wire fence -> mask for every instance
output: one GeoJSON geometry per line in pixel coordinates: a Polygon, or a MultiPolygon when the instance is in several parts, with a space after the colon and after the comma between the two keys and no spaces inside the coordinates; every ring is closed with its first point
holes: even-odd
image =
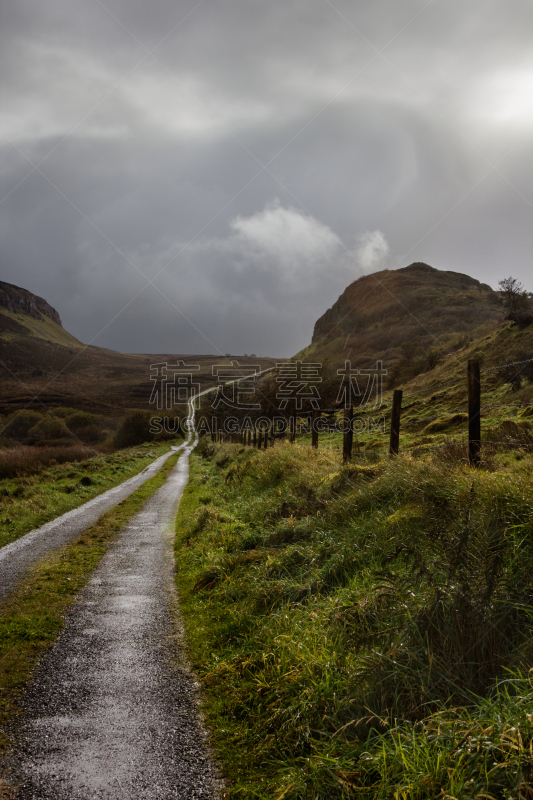
{"type": "MultiPolygon", "coordinates": [[[[463,381],[463,378],[454,378],[424,389],[416,390],[408,394],[404,395],[404,399],[415,396],[419,394],[424,394],[435,391],[436,389],[459,382],[463,381]]],[[[511,367],[533,362],[533,358],[506,363],[480,370],[480,374],[485,374],[489,372],[506,369],[511,367]]]]}
{"type": "MultiPolygon", "coordinates": [[[[393,452],[392,431],[394,424],[398,427],[397,442],[399,438],[400,412],[413,408],[418,402],[402,408],[403,400],[432,393],[430,401],[420,401],[420,411],[426,410],[433,401],[446,395],[446,391],[436,396],[436,392],[444,387],[449,387],[464,381],[464,378],[456,377],[423,389],[416,390],[400,397],[400,408],[396,409],[397,417],[395,422],[395,392],[393,396],[393,408],[384,410],[379,405],[371,409],[355,407],[348,416],[354,420],[364,420],[366,415],[380,413],[379,422],[383,421],[383,434],[387,425],[391,434],[391,445],[388,451],[366,448],[364,452],[359,452],[359,445],[365,443],[356,441],[354,448],[353,437],[363,432],[352,428],[340,430],[335,425],[331,426],[332,409],[321,411],[323,423],[330,419],[330,424],[320,429],[321,433],[343,433],[343,458],[389,455],[394,452],[398,452],[398,447],[393,452]]],[[[517,435],[503,437],[497,441],[493,438],[483,440],[480,429],[476,437],[472,435],[472,416],[474,412],[470,408],[471,399],[469,386],[469,407],[448,411],[442,411],[431,416],[420,416],[409,419],[402,423],[403,427],[427,426],[439,420],[451,420],[460,428],[469,425],[469,435],[466,441],[455,441],[432,445],[422,444],[400,449],[402,453],[418,453],[445,450],[449,448],[462,448],[468,450],[472,456],[471,446],[473,438],[478,450],[478,459],[480,448],[488,446],[515,449],[523,448],[530,449],[533,445],[526,431],[516,430],[517,435]]],[[[480,404],[481,388],[477,379],[475,414],[479,428],[481,414],[496,410],[515,408],[521,409],[533,407],[533,402],[499,403],[480,404]]],[[[489,373],[533,363],[533,358],[529,358],[497,365],[479,371],[479,364],[475,361],[478,376],[489,373]]],[[[318,431],[313,438],[314,447],[318,446],[318,431]]],[[[311,422],[311,414],[305,414],[307,418],[311,422]]],[[[426,433],[441,433],[437,430],[430,431],[426,433]]],[[[493,433],[495,429],[488,429],[488,434],[493,433]]],[[[290,441],[294,441],[293,434],[290,441]]]]}

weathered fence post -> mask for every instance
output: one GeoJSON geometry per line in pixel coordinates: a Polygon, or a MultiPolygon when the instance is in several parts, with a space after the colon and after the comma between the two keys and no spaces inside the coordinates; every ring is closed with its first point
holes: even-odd
{"type": "Polygon", "coordinates": [[[268,442],[269,430],[268,425],[265,429],[264,433],[263,442],[263,446],[265,450],[268,448],[268,442]]]}
{"type": "Polygon", "coordinates": [[[294,443],[296,436],[296,414],[294,413],[290,415],[289,422],[289,429],[290,435],[289,439],[290,443],[294,443]]]}
{"type": "Polygon", "coordinates": [[[253,447],[256,448],[257,446],[257,430],[254,423],[253,434],[253,447]]]}
{"type": "Polygon", "coordinates": [[[343,461],[351,460],[353,439],[352,423],[353,415],[353,406],[350,405],[349,409],[345,409],[344,420],[343,443],[343,461]]]}
{"type": "Polygon", "coordinates": [[[394,390],[393,396],[391,416],[390,443],[389,454],[391,455],[396,455],[399,451],[399,440],[400,428],[401,410],[403,393],[402,390],[394,390]]]}
{"type": "Polygon", "coordinates": [[[258,432],[258,439],[257,448],[260,450],[262,447],[262,431],[261,427],[259,427],[258,432]]]}
{"type": "Polygon", "coordinates": [[[318,415],[316,410],[313,410],[311,420],[311,444],[313,448],[318,449],[318,431],[317,427],[318,415]]]}
{"type": "Polygon", "coordinates": [[[467,373],[468,377],[468,415],[469,437],[469,461],[471,465],[476,467],[480,465],[481,449],[480,400],[480,369],[478,360],[469,360],[467,373]]]}

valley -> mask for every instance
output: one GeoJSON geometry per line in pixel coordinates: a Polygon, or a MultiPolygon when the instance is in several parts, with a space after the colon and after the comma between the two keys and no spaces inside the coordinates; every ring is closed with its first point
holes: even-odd
{"type": "Polygon", "coordinates": [[[174,433],[150,434],[149,421],[162,411],[150,406],[150,364],[179,359],[177,355],[127,355],[84,346],[63,330],[57,313],[38,298],[1,307],[3,446],[0,453],[3,542],[22,541],[28,530],[82,504],[129,477],[136,491],[58,544],[7,588],[1,606],[4,636],[0,649],[2,703],[4,795],[25,800],[37,785],[43,797],[84,797],[101,773],[106,798],[116,798],[114,784],[135,785],[135,763],[159,778],[144,788],[144,797],[167,798],[178,784],[185,796],[291,800],[364,797],[370,800],[492,797],[525,800],[533,785],[532,660],[533,488],[533,325],[507,319],[500,293],[469,277],[417,263],[400,270],[378,272],[355,281],[316,323],[311,344],[291,359],[254,359],[266,373],[252,378],[217,380],[212,364],[231,366],[231,357],[185,356],[186,363],[196,362],[202,396],[187,406],[197,432],[191,440],[182,408],[174,410],[181,423],[174,433]],[[119,695],[128,717],[146,721],[119,729],[116,717],[103,712],[108,683],[96,656],[100,639],[115,664],[138,647],[136,636],[102,624],[92,605],[101,603],[103,620],[117,595],[124,629],[144,629],[146,642],[135,659],[154,664],[143,677],[165,731],[179,717],[186,743],[169,735],[174,753],[191,752],[182,781],[165,754],[145,760],[139,751],[158,753],[162,741],[156,729],[144,738],[134,731],[149,725],[150,715],[129,683],[119,695]],[[469,464],[467,364],[479,363],[481,399],[481,459],[478,467],[469,464]],[[170,659],[201,685],[199,698],[184,687],[176,706],[165,705],[167,675],[160,683],[161,646],[171,638],[170,659]],[[58,693],[58,715],[48,709],[46,698],[67,674],[77,639],[91,629],[99,632],[74,680],[83,702],[67,691],[58,693]],[[133,594],[166,610],[164,630],[133,614],[133,594]],[[399,455],[389,455],[393,391],[402,390],[399,455]],[[199,701],[210,746],[187,744],[188,726],[195,728],[199,701]],[[70,718],[83,730],[84,767],[79,768],[69,732],[70,718]],[[56,730],[61,743],[51,751],[39,732],[41,717],[56,730]],[[184,449],[191,468],[174,487],[176,449],[184,449]],[[103,767],[102,742],[96,719],[119,754],[103,767]],[[347,455],[340,428],[349,413],[355,432],[347,455]],[[166,525],[154,522],[159,497],[164,498],[166,525]],[[318,440],[310,435],[309,422],[320,421],[318,440]],[[133,592],[132,582],[144,574],[143,587],[133,592]],[[169,466],[142,475],[167,458],[169,466]],[[58,785],[50,767],[67,777],[58,785]],[[39,609],[41,595],[50,611],[39,609]]]}

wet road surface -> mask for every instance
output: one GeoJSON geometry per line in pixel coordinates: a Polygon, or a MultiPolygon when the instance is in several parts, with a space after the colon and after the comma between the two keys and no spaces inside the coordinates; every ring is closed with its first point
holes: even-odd
{"type": "Polygon", "coordinates": [[[191,445],[187,446],[165,484],[132,520],[104,557],[67,618],[66,628],[41,662],[25,704],[25,715],[15,740],[15,777],[22,800],[129,800],[211,799],[217,796],[217,781],[196,707],[196,683],[179,653],[179,642],[176,638],[176,596],[173,579],[173,522],[181,494],[188,479],[188,462],[191,445]]]}

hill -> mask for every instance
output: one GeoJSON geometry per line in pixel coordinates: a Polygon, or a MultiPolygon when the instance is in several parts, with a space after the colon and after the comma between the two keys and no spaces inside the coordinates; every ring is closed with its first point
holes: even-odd
{"type": "MultiPolygon", "coordinates": [[[[7,414],[20,408],[65,406],[98,412],[110,416],[121,416],[127,408],[151,408],[149,401],[153,385],[150,369],[151,364],[164,362],[175,363],[179,358],[187,364],[198,364],[201,368],[197,378],[202,390],[213,384],[212,365],[229,361],[216,355],[151,354],[126,354],[103,348],[83,344],[63,328],[58,312],[43,299],[22,288],[0,281],[0,366],[2,378],[0,385],[0,413],[7,414]]],[[[273,366],[275,358],[239,358],[239,363],[260,364],[262,368],[273,366]]]]}
{"type": "Polygon", "coordinates": [[[333,306],[316,321],[311,344],[297,356],[308,361],[319,361],[336,369],[348,358],[358,367],[365,368],[373,366],[377,360],[383,361],[389,371],[389,382],[397,383],[433,366],[442,355],[458,345],[495,328],[503,318],[499,293],[467,275],[449,271],[441,271],[423,263],[418,262],[397,270],[385,270],[362,277],[349,285],[333,306]]]}
{"type": "MultiPolygon", "coordinates": [[[[479,360],[481,368],[482,440],[494,440],[513,447],[519,442],[531,444],[533,440],[533,325],[520,325],[507,320],[499,293],[469,276],[449,271],[441,271],[422,263],[415,263],[403,269],[379,272],[362,278],[351,284],[336,302],[316,323],[311,344],[294,358],[323,363],[321,393],[323,407],[334,405],[338,397],[339,378],[336,371],[351,359],[352,367],[367,369],[382,361],[386,374],[380,407],[371,402],[356,410],[360,419],[356,449],[387,451],[392,389],[403,388],[401,448],[442,447],[465,441],[467,422],[467,398],[466,371],[469,358],[479,360]],[[380,417],[385,421],[382,428],[373,429],[373,420],[380,417]]],[[[341,447],[340,436],[333,435],[331,445],[341,447]]]]}

